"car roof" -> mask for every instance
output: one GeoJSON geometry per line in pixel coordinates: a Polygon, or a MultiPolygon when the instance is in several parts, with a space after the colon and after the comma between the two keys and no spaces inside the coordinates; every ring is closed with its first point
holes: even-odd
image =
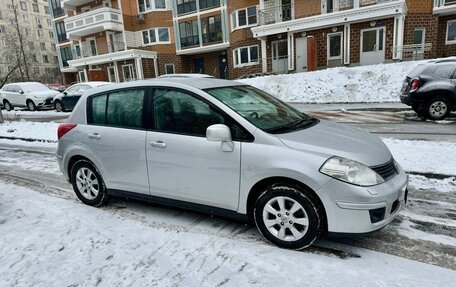
{"type": "Polygon", "coordinates": [[[26,86],[32,84],[38,84],[45,85],[39,82],[16,82],[14,83],[10,83],[5,85],[5,86],[8,85],[13,85],[26,86]]]}
{"type": "Polygon", "coordinates": [[[93,87],[98,87],[98,86],[111,84],[113,83],[102,81],[90,81],[92,82],[88,81],[90,82],[82,82],[76,83],[69,87],[72,87],[78,85],[87,85],[93,87]]]}
{"type": "Polygon", "coordinates": [[[92,94],[110,91],[114,89],[132,88],[136,87],[147,86],[163,86],[167,87],[188,88],[195,88],[200,90],[221,87],[237,86],[246,85],[239,82],[234,81],[217,79],[213,78],[162,78],[160,79],[154,79],[142,80],[106,85],[100,86],[89,90],[86,94],[88,96],[92,94]]]}
{"type": "Polygon", "coordinates": [[[180,74],[167,74],[159,76],[158,79],[171,78],[213,78],[215,77],[206,74],[188,73],[182,73],[180,74]]]}

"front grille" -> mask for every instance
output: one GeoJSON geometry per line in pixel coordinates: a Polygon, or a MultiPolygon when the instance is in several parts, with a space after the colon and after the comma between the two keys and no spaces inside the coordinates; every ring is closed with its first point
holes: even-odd
{"type": "Polygon", "coordinates": [[[47,105],[53,104],[52,103],[52,98],[47,98],[49,99],[46,99],[44,104],[47,105]]]}
{"type": "Polygon", "coordinates": [[[390,161],[384,164],[378,166],[372,167],[370,168],[376,172],[386,181],[390,179],[395,176],[398,172],[395,165],[394,159],[391,159],[390,161]]]}

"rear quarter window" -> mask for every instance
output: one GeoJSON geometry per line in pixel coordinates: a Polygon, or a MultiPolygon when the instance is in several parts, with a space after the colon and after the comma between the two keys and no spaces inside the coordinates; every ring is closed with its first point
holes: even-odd
{"type": "Polygon", "coordinates": [[[455,70],[455,66],[453,65],[446,65],[442,66],[438,66],[437,69],[436,67],[433,73],[436,77],[443,78],[447,79],[452,78],[455,70]]]}

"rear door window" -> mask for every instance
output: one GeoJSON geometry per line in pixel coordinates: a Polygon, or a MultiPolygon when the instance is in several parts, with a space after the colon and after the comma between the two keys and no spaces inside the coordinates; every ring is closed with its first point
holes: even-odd
{"type": "Polygon", "coordinates": [[[108,94],[98,95],[89,99],[88,116],[88,123],[90,124],[110,126],[114,127],[137,128],[142,128],[143,124],[143,109],[146,90],[144,89],[134,89],[132,90],[126,90],[116,91],[108,94]]]}

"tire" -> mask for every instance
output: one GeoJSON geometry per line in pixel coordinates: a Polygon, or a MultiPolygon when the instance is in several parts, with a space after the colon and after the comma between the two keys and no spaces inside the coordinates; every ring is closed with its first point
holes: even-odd
{"type": "Polygon", "coordinates": [[[280,185],[268,187],[259,197],[256,202],[254,212],[254,217],[256,225],[262,235],[270,242],[282,248],[297,250],[303,249],[311,245],[319,236],[321,228],[322,220],[320,213],[310,194],[307,190],[292,186],[280,185]]]}
{"type": "Polygon", "coordinates": [[[55,100],[54,107],[57,112],[65,112],[65,110],[62,102],[58,100],[56,102],[55,100]]]}
{"type": "Polygon", "coordinates": [[[436,121],[437,120],[442,120],[444,119],[450,114],[451,110],[451,104],[449,100],[443,97],[435,97],[426,103],[425,108],[426,117],[429,119],[436,121]]]}
{"type": "Polygon", "coordinates": [[[77,196],[84,204],[92,206],[99,206],[103,205],[106,201],[107,197],[106,188],[103,180],[101,176],[95,167],[92,163],[86,160],[80,160],[75,163],[71,169],[70,175],[73,188],[77,196]]]}
{"type": "Polygon", "coordinates": [[[25,103],[27,104],[27,108],[31,111],[36,111],[37,109],[35,103],[31,100],[29,100],[25,103]]]}
{"type": "Polygon", "coordinates": [[[8,100],[4,100],[3,103],[4,106],[7,111],[9,111],[13,110],[13,106],[10,104],[8,100]]]}

